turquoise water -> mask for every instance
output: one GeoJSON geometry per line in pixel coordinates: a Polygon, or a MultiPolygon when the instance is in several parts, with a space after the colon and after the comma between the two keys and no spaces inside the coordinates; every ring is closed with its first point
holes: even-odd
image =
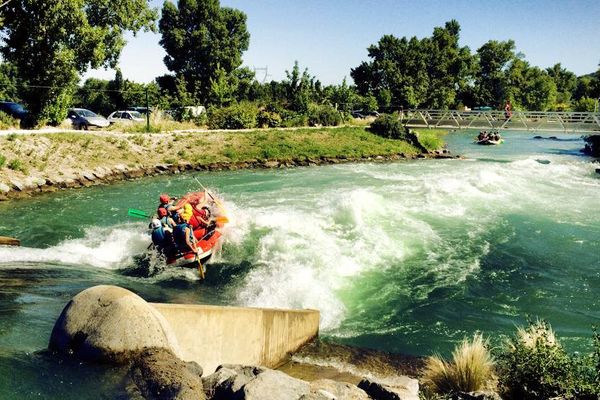
{"type": "Polygon", "coordinates": [[[531,316],[548,319],[569,350],[588,351],[592,324],[600,324],[600,216],[598,209],[600,176],[593,171],[600,166],[578,152],[584,143],[575,135],[561,135],[558,140],[534,140],[531,133],[506,133],[503,146],[473,146],[473,132],[448,135],[449,149],[468,158],[461,160],[417,160],[388,163],[366,163],[291,169],[171,175],[47,195],[17,202],[0,203],[0,234],[22,238],[22,248],[0,248],[0,398],[112,398],[126,396],[120,370],[56,360],[44,353],[55,318],[73,295],[94,284],[115,284],[131,289],[149,301],[156,301],[321,309],[321,335],[336,342],[403,353],[426,355],[436,351],[448,354],[456,342],[478,330],[497,341],[531,316]],[[145,229],[147,222],[126,217],[128,207],[152,210],[161,191],[179,195],[197,188],[196,178],[223,197],[231,217],[222,253],[209,264],[208,281],[199,283],[194,271],[165,269],[145,251],[149,241],[145,229]]]}

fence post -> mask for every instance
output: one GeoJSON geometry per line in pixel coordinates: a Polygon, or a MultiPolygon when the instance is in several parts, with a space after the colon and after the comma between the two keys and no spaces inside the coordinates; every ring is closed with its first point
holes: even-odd
{"type": "Polygon", "coordinates": [[[147,85],[145,89],[146,101],[146,131],[149,132],[150,132],[150,128],[149,113],[150,113],[149,106],[149,100],[148,89],[147,85]]]}

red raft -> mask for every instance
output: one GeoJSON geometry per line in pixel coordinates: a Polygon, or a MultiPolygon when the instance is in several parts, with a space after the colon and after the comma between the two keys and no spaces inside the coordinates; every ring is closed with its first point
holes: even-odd
{"type": "Polygon", "coordinates": [[[182,253],[180,252],[167,257],[166,264],[176,266],[198,268],[201,276],[204,276],[204,265],[220,247],[222,235],[221,229],[228,221],[221,201],[211,195],[207,192],[201,191],[189,193],[179,199],[175,205],[181,207],[180,212],[182,216],[192,227],[194,235],[197,241],[197,247],[202,251],[197,253],[191,251],[182,253]]]}

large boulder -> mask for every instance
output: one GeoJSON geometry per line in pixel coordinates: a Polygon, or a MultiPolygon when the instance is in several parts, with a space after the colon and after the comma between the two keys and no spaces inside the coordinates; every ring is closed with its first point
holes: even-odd
{"type": "Polygon", "coordinates": [[[225,400],[233,398],[242,387],[257,376],[268,369],[256,366],[248,366],[240,365],[226,364],[218,367],[215,373],[203,378],[203,384],[205,392],[210,399],[215,400],[225,400]]]}
{"type": "Polygon", "coordinates": [[[283,372],[272,370],[267,370],[245,384],[238,394],[239,400],[298,400],[303,396],[310,392],[310,387],[309,383],[289,376],[283,372]]]}
{"type": "Polygon", "coordinates": [[[203,378],[204,389],[207,396],[212,400],[300,400],[311,391],[309,383],[289,376],[282,372],[262,367],[235,365],[222,365],[210,376],[203,378]]]}
{"type": "Polygon", "coordinates": [[[590,135],[586,137],[584,139],[586,143],[584,150],[583,148],[584,153],[594,157],[600,157],[600,135],[595,134],[597,135],[590,135]]]}
{"type": "Polygon", "coordinates": [[[357,386],[362,389],[374,400],[419,400],[419,388],[417,380],[406,376],[398,376],[393,378],[389,378],[383,381],[376,381],[365,377],[357,386]]]}
{"type": "Polygon", "coordinates": [[[148,348],[163,348],[172,351],[177,355],[179,352],[177,340],[168,323],[160,313],[140,297],[128,290],[116,286],[100,285],[85,290],[76,295],[66,306],[54,326],[49,345],[50,350],[72,355],[81,359],[104,362],[125,363],[148,348]]]}
{"type": "Polygon", "coordinates": [[[300,400],[371,400],[371,399],[366,392],[356,386],[346,382],[340,382],[328,379],[318,379],[310,383],[310,394],[302,396],[300,400]]]}
{"type": "Polygon", "coordinates": [[[185,363],[175,356],[171,351],[164,349],[150,349],[145,351],[133,361],[129,374],[143,397],[149,400],[169,399],[178,400],[205,400],[205,396],[201,380],[202,368],[195,363],[185,363]]]}

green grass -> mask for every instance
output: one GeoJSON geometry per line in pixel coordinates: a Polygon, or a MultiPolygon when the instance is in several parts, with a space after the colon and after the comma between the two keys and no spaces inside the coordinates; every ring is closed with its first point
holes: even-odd
{"type": "Polygon", "coordinates": [[[357,158],[375,156],[387,156],[402,153],[409,155],[416,154],[418,150],[406,142],[381,138],[367,131],[362,127],[343,127],[337,128],[282,130],[276,129],[264,131],[234,132],[223,132],[224,139],[228,144],[220,151],[207,153],[215,155],[219,161],[243,162],[252,159],[271,159],[284,160],[327,157],[336,158],[342,157],[357,158]]]}
{"type": "Polygon", "coordinates": [[[82,133],[75,132],[19,136],[18,141],[22,148],[45,148],[40,154],[21,154],[16,150],[14,137],[0,137],[0,153],[6,158],[5,165],[16,171],[47,171],[49,166],[57,170],[83,170],[100,166],[109,167],[119,164],[136,164],[150,166],[162,163],[189,162],[202,165],[223,162],[240,163],[258,160],[297,161],[326,158],[360,159],[370,157],[399,155],[414,156],[420,151],[406,141],[382,138],[370,132],[364,127],[347,126],[335,128],[320,128],[276,129],[240,131],[197,131],[158,135],[143,134],[127,135],[99,131],[82,133]],[[44,142],[45,146],[35,145],[35,141],[44,142]]]}
{"type": "Polygon", "coordinates": [[[420,143],[427,149],[431,151],[436,150],[442,149],[445,143],[444,136],[448,134],[448,130],[438,129],[414,129],[417,133],[420,143]]]}

